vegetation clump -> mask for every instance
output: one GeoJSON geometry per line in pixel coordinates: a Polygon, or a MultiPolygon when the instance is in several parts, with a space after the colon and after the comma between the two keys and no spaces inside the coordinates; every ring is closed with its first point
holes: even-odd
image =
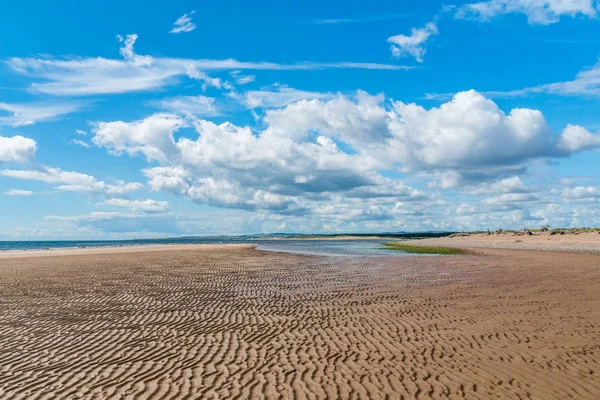
{"type": "Polygon", "coordinates": [[[421,245],[412,243],[400,242],[387,242],[383,244],[393,249],[409,253],[420,254],[427,254],[450,255],[473,254],[471,251],[465,249],[449,247],[439,246],[433,246],[421,245]]]}

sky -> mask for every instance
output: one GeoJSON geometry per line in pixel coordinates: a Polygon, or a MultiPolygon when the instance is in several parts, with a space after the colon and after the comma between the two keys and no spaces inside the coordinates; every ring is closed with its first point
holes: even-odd
{"type": "Polygon", "coordinates": [[[386,232],[436,230],[458,231],[505,228],[600,226],[600,3],[596,0],[490,0],[478,2],[400,1],[177,1],[84,2],[59,0],[49,3],[25,0],[3,4],[0,21],[3,40],[0,44],[0,240],[115,239],[284,232],[297,233],[386,232]]]}

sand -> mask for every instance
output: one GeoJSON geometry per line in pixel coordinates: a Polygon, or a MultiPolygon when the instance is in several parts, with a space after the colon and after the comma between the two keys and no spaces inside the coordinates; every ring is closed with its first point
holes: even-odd
{"type": "Polygon", "coordinates": [[[231,398],[302,399],[401,399],[417,398],[600,399],[600,258],[593,255],[483,249],[476,255],[439,257],[331,258],[263,252],[244,246],[212,246],[181,248],[174,246],[161,249],[129,248],[125,250],[95,249],[91,252],[0,258],[0,399],[204,399],[231,398]]]}
{"type": "Polygon", "coordinates": [[[551,235],[547,233],[539,233],[530,236],[524,235],[517,236],[511,233],[498,235],[474,234],[468,236],[425,239],[413,242],[417,244],[434,245],[467,248],[491,248],[502,249],[570,252],[596,254],[600,255],[600,235],[597,231],[588,233],[557,235],[551,235]]]}

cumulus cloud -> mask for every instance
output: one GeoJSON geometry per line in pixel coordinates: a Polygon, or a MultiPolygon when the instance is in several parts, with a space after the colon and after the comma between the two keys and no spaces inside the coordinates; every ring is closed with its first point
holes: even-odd
{"type": "Polygon", "coordinates": [[[568,188],[562,191],[561,195],[564,200],[571,201],[585,201],[587,202],[592,201],[596,201],[600,199],[600,191],[596,187],[586,186],[579,186],[572,188],[568,188]]]}
{"type": "Polygon", "coordinates": [[[600,134],[593,134],[581,126],[572,125],[568,125],[560,136],[560,146],[569,152],[577,152],[587,150],[600,148],[600,134]]]}
{"type": "Polygon", "coordinates": [[[261,70],[295,70],[356,69],[397,70],[408,69],[404,66],[372,63],[343,62],[331,63],[300,62],[293,64],[281,64],[266,62],[246,62],[229,59],[216,60],[208,59],[190,59],[148,56],[135,53],[134,45],[138,37],[134,34],[116,37],[122,45],[119,51],[124,60],[95,57],[84,57],[63,59],[51,58],[10,58],[7,63],[13,71],[38,80],[30,85],[30,91],[61,96],[92,95],[133,92],[159,89],[177,82],[183,78],[202,80],[206,85],[214,86],[218,83],[206,75],[206,71],[261,70]]]}
{"type": "Polygon", "coordinates": [[[503,194],[526,193],[530,191],[519,177],[510,177],[490,183],[484,183],[474,187],[467,187],[463,193],[473,196],[484,196],[492,194],[503,194]]]}
{"type": "Polygon", "coordinates": [[[14,170],[8,169],[0,170],[0,175],[25,180],[36,180],[56,185],[55,188],[59,190],[77,192],[95,195],[117,196],[142,189],[143,185],[137,182],[129,183],[118,181],[113,184],[109,184],[103,181],[98,180],[92,176],[78,172],[64,171],[58,168],[53,168],[42,166],[34,170],[14,170]]]}
{"type": "Polygon", "coordinates": [[[167,212],[169,209],[169,203],[166,201],[158,201],[150,199],[140,200],[133,200],[118,198],[112,198],[110,199],[104,200],[102,204],[118,207],[122,207],[127,208],[133,211],[140,211],[150,213],[156,213],[167,212]]]}
{"type": "MultiPolygon", "coordinates": [[[[308,197],[317,197],[327,193],[344,192],[361,186],[377,184],[377,174],[372,166],[377,163],[371,156],[351,155],[340,149],[332,138],[322,135],[313,138],[310,131],[323,130],[334,137],[336,129],[360,136],[362,127],[368,127],[367,119],[385,118],[385,110],[376,110],[379,99],[363,94],[357,104],[342,97],[326,104],[306,102],[297,103],[298,111],[291,106],[278,110],[268,110],[266,118],[270,126],[257,134],[250,128],[227,123],[219,125],[205,120],[196,120],[193,125],[199,137],[194,140],[183,137],[176,141],[172,132],[183,124],[173,115],[156,114],[141,121],[96,124],[94,142],[115,151],[144,155],[149,159],[157,161],[162,165],[145,170],[151,189],[171,191],[199,202],[219,206],[255,210],[275,210],[281,213],[301,214],[307,211],[308,197]],[[327,116],[337,116],[337,120],[327,120],[327,116]],[[343,128],[355,124],[352,131],[343,128]],[[314,110],[321,110],[321,115],[314,114],[314,110]],[[357,110],[365,110],[364,116],[357,110]]],[[[403,186],[396,194],[400,197],[411,196],[403,186]]]]}
{"type": "Polygon", "coordinates": [[[482,200],[482,204],[488,207],[489,210],[499,210],[503,211],[512,210],[520,208],[520,203],[534,203],[539,204],[541,199],[539,195],[531,193],[507,193],[488,198],[482,200]]]}
{"type": "Polygon", "coordinates": [[[28,164],[34,161],[37,148],[37,143],[32,139],[21,136],[5,137],[0,135],[0,164],[7,163],[28,164]]]}
{"type": "Polygon", "coordinates": [[[456,17],[462,19],[467,19],[488,20],[498,15],[513,13],[521,13],[526,15],[530,24],[535,24],[546,25],[558,22],[561,16],[576,16],[580,15],[590,17],[594,17],[597,12],[598,3],[594,0],[489,0],[489,1],[467,4],[457,9],[456,17]]]}
{"type": "Polygon", "coordinates": [[[158,113],[138,121],[99,122],[94,125],[92,142],[116,154],[142,155],[155,164],[143,170],[151,190],[171,192],[197,202],[223,207],[257,211],[272,211],[287,216],[314,215],[328,203],[349,205],[348,213],[360,210],[362,218],[387,218],[395,212],[414,215],[411,204],[437,204],[437,196],[408,186],[403,181],[382,177],[382,170],[400,170],[439,178],[434,187],[445,189],[465,185],[465,195],[492,196],[485,203],[488,208],[514,210],[537,198],[519,178],[532,160],[567,156],[595,145],[586,137],[574,135],[570,126],[560,135],[553,133],[540,111],[528,109],[515,109],[506,114],[492,101],[473,90],[456,94],[450,101],[430,110],[418,105],[386,100],[384,96],[358,92],[351,96],[337,95],[324,99],[301,100],[265,110],[258,129],[226,122],[219,124],[201,119],[183,119],[173,114],[158,113]],[[197,137],[174,135],[183,127],[195,129],[197,137]]]}
{"type": "Polygon", "coordinates": [[[551,131],[541,112],[529,109],[514,109],[507,115],[491,100],[472,90],[456,94],[451,100],[437,108],[426,109],[416,104],[394,103],[395,110],[401,119],[391,126],[395,131],[395,139],[396,149],[400,151],[404,164],[411,168],[427,168],[460,171],[466,169],[473,169],[478,166],[484,166],[488,168],[517,164],[528,159],[544,156],[551,156],[554,152],[551,131]]]}
{"type": "Polygon", "coordinates": [[[170,32],[171,33],[175,33],[190,32],[194,30],[196,26],[193,22],[191,17],[195,12],[195,10],[188,13],[184,14],[175,21],[174,26],[170,32]]]}
{"type": "Polygon", "coordinates": [[[392,55],[397,58],[408,56],[412,56],[419,62],[423,62],[423,57],[426,52],[425,46],[431,36],[439,34],[436,22],[430,22],[422,28],[413,28],[410,35],[396,35],[388,38],[388,42],[391,43],[391,47],[392,55]]]}
{"type": "Polygon", "coordinates": [[[173,132],[186,124],[184,120],[174,115],[170,114],[159,113],[151,116],[144,120],[133,123],[129,123],[121,121],[107,122],[98,122],[93,128],[94,136],[92,140],[94,144],[100,147],[104,147],[117,154],[126,152],[132,155],[139,153],[145,154],[149,161],[160,161],[165,162],[171,158],[177,157],[177,150],[173,138],[173,132]]]}

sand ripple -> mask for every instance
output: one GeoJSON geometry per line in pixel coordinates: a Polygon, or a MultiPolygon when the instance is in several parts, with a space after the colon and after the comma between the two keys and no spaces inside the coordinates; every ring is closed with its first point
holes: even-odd
{"type": "Polygon", "coordinates": [[[572,254],[562,260],[554,254],[515,253],[457,257],[340,259],[270,253],[241,248],[213,249],[202,250],[139,252],[0,260],[0,399],[27,399],[281,399],[531,398],[535,399],[600,398],[600,265],[598,257],[572,254]]]}

